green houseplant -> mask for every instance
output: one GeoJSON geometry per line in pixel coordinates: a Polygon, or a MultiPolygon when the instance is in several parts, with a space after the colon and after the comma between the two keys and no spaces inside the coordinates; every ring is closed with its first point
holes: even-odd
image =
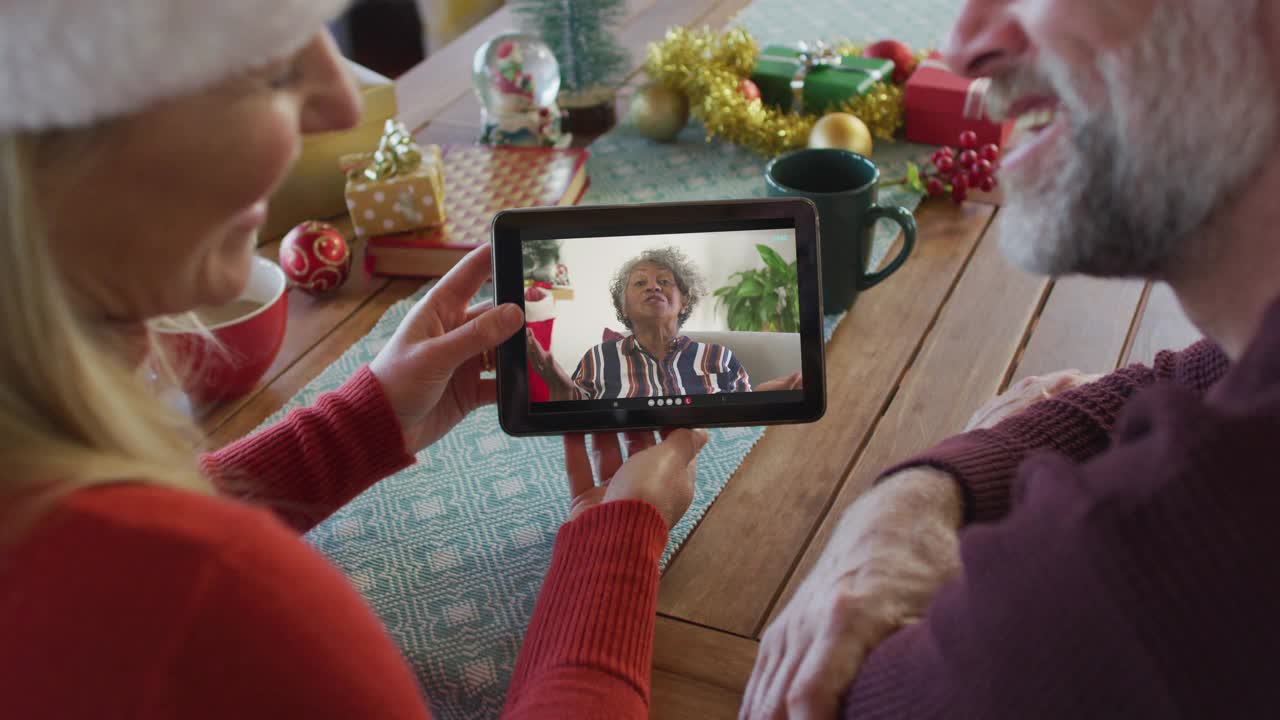
{"type": "Polygon", "coordinates": [[[799,332],[799,311],[797,263],[788,264],[773,248],[757,243],[756,247],[765,267],[734,273],[730,278],[732,283],[714,291],[717,305],[725,307],[730,331],[799,332]]]}

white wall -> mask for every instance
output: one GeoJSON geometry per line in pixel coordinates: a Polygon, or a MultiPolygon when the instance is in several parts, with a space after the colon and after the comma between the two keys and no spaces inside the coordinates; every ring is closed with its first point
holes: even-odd
{"type": "Polygon", "coordinates": [[[796,259],[794,230],[766,230],[700,234],[654,235],[631,237],[566,239],[562,241],[561,261],[568,269],[575,296],[573,301],[559,301],[552,339],[552,354],[566,371],[572,373],[587,350],[600,343],[603,329],[608,327],[624,334],[630,334],[616,316],[609,289],[613,275],[619,268],[645,250],[673,246],[682,250],[703,276],[707,292],[681,330],[721,331],[728,330],[727,320],[722,308],[717,307],[712,292],[728,283],[733,272],[764,267],[755,246],[760,243],[772,247],[789,263],[796,259]]]}

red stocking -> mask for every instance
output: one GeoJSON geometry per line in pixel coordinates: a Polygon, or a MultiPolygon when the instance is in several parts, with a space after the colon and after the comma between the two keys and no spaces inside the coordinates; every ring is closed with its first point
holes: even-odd
{"type": "MultiPolygon", "coordinates": [[[[533,334],[535,339],[544,350],[550,351],[553,326],[556,314],[556,302],[550,293],[550,283],[535,282],[532,287],[527,288],[525,294],[526,325],[533,334]]],[[[549,389],[543,379],[535,373],[530,363],[528,370],[530,402],[544,402],[550,399],[549,389]]]]}
{"type": "MultiPolygon", "coordinates": [[[[556,319],[552,318],[547,320],[528,322],[527,326],[532,332],[536,340],[541,347],[549,351],[551,346],[553,325],[556,319]]],[[[544,402],[550,399],[548,387],[539,375],[535,372],[530,364],[528,370],[530,402],[544,402]]]]}

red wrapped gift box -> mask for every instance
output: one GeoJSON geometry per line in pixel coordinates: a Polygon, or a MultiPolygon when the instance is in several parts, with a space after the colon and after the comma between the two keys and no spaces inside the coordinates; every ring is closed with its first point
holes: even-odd
{"type": "Polygon", "coordinates": [[[977,134],[980,144],[992,143],[1002,147],[1012,130],[1013,122],[998,124],[990,121],[986,116],[985,97],[990,81],[986,79],[971,79],[955,75],[935,56],[920,64],[905,86],[905,137],[907,141],[930,145],[956,145],[962,132],[971,130],[977,134]]]}

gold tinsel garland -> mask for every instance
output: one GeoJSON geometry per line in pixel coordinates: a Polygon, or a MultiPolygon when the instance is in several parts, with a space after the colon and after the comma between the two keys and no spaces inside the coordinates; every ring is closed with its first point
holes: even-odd
{"type": "MultiPolygon", "coordinates": [[[[736,28],[722,33],[706,28],[699,30],[672,28],[662,42],[650,46],[645,70],[653,80],[681,91],[689,97],[691,112],[705,127],[709,139],[717,137],[767,156],[774,156],[790,150],[805,147],[817,117],[786,112],[764,105],[760,100],[746,100],[741,91],[742,81],[752,76],[758,54],[757,43],[744,29],[736,28]]],[[[867,94],[844,103],[837,110],[855,115],[864,122],[876,138],[891,140],[904,123],[903,90],[890,82],[878,82],[867,94]]],[[[850,43],[835,48],[843,55],[859,55],[862,49],[850,43]]]]}

